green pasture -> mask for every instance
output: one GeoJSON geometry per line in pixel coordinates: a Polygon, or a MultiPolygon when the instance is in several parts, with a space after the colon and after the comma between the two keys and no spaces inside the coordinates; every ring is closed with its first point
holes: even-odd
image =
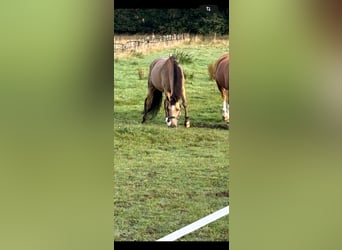
{"type": "MultiPolygon", "coordinates": [[[[128,56],[114,59],[114,167],[113,171],[114,191],[114,241],[154,241],[224,207],[229,205],[229,129],[221,117],[222,101],[214,81],[209,79],[208,65],[222,54],[228,51],[228,42],[206,42],[191,44],[191,43],[146,54],[136,52],[128,56]],[[186,129],[183,125],[184,115],[183,109],[178,128],[168,128],[165,123],[164,112],[162,108],[154,120],[141,124],[144,101],[147,91],[147,78],[149,65],[153,59],[162,56],[167,56],[176,51],[181,52],[191,58],[191,62],[181,64],[186,73],[186,81],[185,85],[189,108],[191,127],[186,129]]],[[[181,238],[177,241],[227,241],[229,234],[229,216],[224,217],[181,238]]]]}

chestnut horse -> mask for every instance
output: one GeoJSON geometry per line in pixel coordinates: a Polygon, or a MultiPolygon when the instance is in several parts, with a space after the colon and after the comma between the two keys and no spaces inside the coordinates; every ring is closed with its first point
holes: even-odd
{"type": "Polygon", "coordinates": [[[182,100],[182,105],[185,111],[185,117],[184,126],[188,128],[190,124],[188,112],[188,108],[185,91],[185,80],[182,68],[179,64],[174,56],[163,58],[157,58],[150,64],[147,89],[148,87],[147,97],[145,98],[142,124],[148,118],[152,119],[156,116],[160,109],[163,97],[163,92],[165,95],[164,105],[165,115],[165,120],[168,127],[177,127],[178,120],[181,115],[181,111],[180,100],[182,100]]]}
{"type": "Polygon", "coordinates": [[[214,69],[214,77],[219,91],[220,91],[223,103],[222,114],[222,119],[228,123],[229,123],[229,54],[224,54],[215,62],[214,69]]]}

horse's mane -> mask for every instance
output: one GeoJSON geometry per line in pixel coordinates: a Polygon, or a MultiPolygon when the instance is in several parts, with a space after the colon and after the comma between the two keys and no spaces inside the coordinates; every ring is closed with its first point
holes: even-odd
{"type": "Polygon", "coordinates": [[[182,85],[183,77],[181,68],[176,59],[173,55],[169,57],[169,59],[171,62],[173,66],[174,73],[173,86],[173,92],[171,96],[171,105],[173,105],[180,99],[182,92],[182,85]]]}

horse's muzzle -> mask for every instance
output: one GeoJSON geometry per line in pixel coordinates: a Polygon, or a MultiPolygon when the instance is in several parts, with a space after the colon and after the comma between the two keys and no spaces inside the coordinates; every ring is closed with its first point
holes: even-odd
{"type": "Polygon", "coordinates": [[[171,116],[167,116],[165,120],[168,127],[177,127],[177,124],[179,117],[171,116]]]}

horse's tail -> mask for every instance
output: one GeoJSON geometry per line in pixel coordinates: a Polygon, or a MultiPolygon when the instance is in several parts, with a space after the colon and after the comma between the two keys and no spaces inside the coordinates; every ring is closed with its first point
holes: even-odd
{"type": "Polygon", "coordinates": [[[152,119],[157,115],[160,109],[162,101],[163,95],[164,94],[160,91],[156,89],[153,89],[149,96],[145,98],[144,110],[145,116],[144,114],[145,119],[148,115],[149,116],[151,120],[152,119]]]}
{"type": "Polygon", "coordinates": [[[152,119],[156,116],[160,109],[162,101],[163,93],[160,91],[156,89],[153,92],[152,100],[150,108],[149,107],[148,113],[151,113],[152,117],[150,118],[152,119]]]}

